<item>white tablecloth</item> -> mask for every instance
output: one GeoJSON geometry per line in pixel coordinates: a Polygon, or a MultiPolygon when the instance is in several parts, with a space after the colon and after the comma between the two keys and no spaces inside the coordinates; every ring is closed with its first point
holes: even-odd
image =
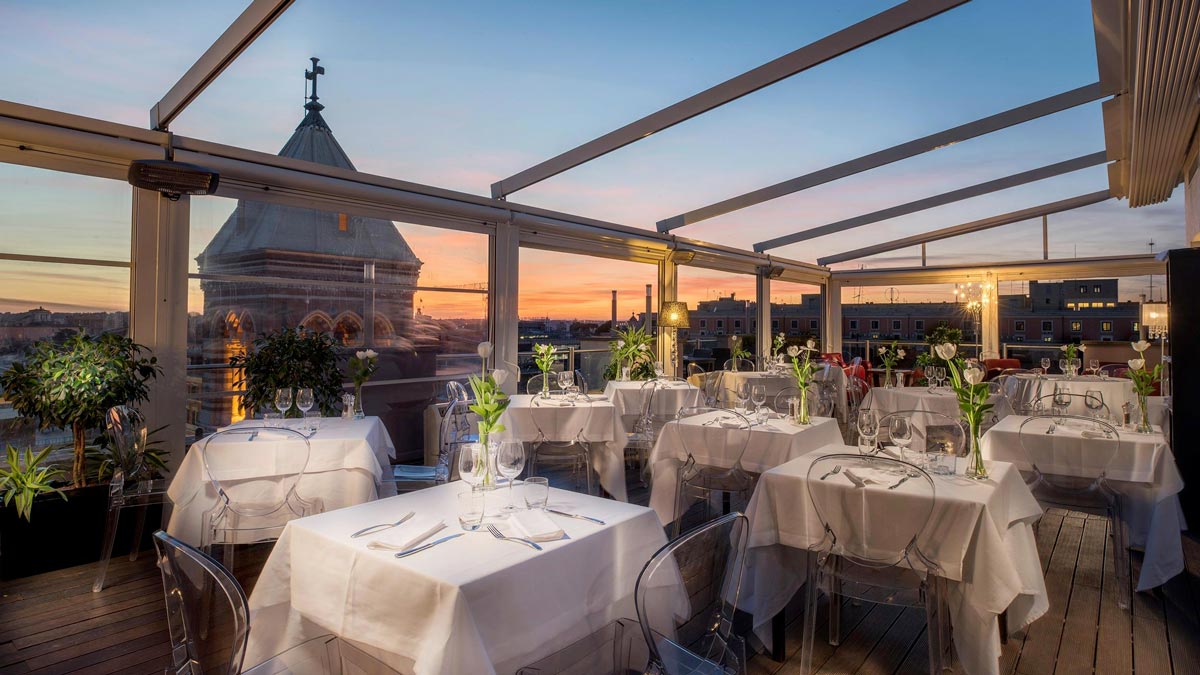
{"type": "MultiPolygon", "coordinates": [[[[772,405],[777,394],[782,390],[796,387],[795,378],[787,371],[779,375],[764,371],[716,371],[690,376],[687,381],[697,387],[706,388],[706,383],[712,378],[720,378],[720,387],[717,393],[718,401],[723,407],[732,407],[737,404],[736,389],[743,382],[748,382],[750,386],[763,384],[766,388],[768,406],[772,405]]],[[[828,377],[833,386],[835,409],[842,420],[846,422],[847,412],[846,378],[844,370],[830,363],[828,376],[818,369],[816,378],[828,377]]],[[[810,405],[814,402],[818,384],[814,382],[810,389],[810,405]]],[[[819,368],[823,368],[825,364],[818,364],[819,368]]]]}
{"type": "MultiPolygon", "coordinates": [[[[1017,374],[1018,378],[1042,378],[1041,396],[1045,397],[1053,394],[1056,386],[1077,396],[1072,402],[1069,413],[1082,415],[1089,414],[1082,397],[1089,391],[1099,391],[1113,419],[1120,419],[1123,403],[1132,402],[1136,407],[1137,401],[1131,380],[1123,378],[1101,378],[1097,376],[1077,376],[1069,380],[1061,375],[1017,374]]],[[[1048,399],[1042,402],[1049,407],[1048,399]]]]}
{"type": "MultiPolygon", "coordinates": [[[[1145,557],[1137,584],[1137,591],[1148,590],[1161,585],[1182,571],[1185,564],[1180,531],[1186,528],[1178,496],[1184,485],[1172,453],[1160,430],[1150,435],[1119,429],[1121,441],[1117,454],[1108,470],[1109,484],[1122,495],[1122,512],[1130,546],[1144,550],[1145,557]]],[[[1058,427],[1053,435],[1040,434],[1031,437],[1034,442],[1052,443],[1056,458],[1053,466],[1041,468],[1045,471],[1070,476],[1096,477],[1101,467],[1088,462],[1087,442],[1075,422],[1058,427]]],[[[1030,468],[1020,444],[1018,431],[1026,416],[1011,416],[994,427],[983,437],[982,450],[986,458],[1011,462],[1023,470],[1030,468]]]]}
{"type": "MultiPolygon", "coordinates": [[[[303,498],[320,498],[326,511],[371,501],[379,497],[381,489],[394,495],[394,483],[381,483],[385,469],[390,470],[390,458],[395,456],[394,446],[381,420],[373,416],[358,420],[323,418],[319,429],[310,439],[310,456],[305,472],[295,490],[303,498]]],[[[199,451],[194,443],[173,476],[167,492],[174,505],[167,530],[171,535],[193,545],[200,546],[203,514],[217,505],[218,495],[207,477],[199,451]]],[[[256,489],[270,489],[270,483],[258,480],[278,476],[270,456],[247,452],[245,465],[239,468],[239,476],[226,478],[222,483],[254,485],[256,489]]],[[[262,420],[244,420],[230,427],[261,426],[262,420]]],[[[253,499],[253,495],[238,495],[243,499],[253,499]]]]}
{"type": "MultiPolygon", "coordinates": [[[[957,420],[961,415],[958,405],[957,398],[952,389],[945,387],[940,387],[931,391],[929,386],[895,388],[873,387],[864,398],[860,408],[876,411],[880,417],[893,412],[904,410],[911,410],[940,413],[957,420]]],[[[1000,420],[1013,412],[1004,396],[992,396],[990,401],[994,406],[991,412],[1000,420]]]]}
{"type": "Polygon", "coordinates": [[[559,396],[533,406],[534,395],[511,395],[509,404],[499,421],[506,428],[495,437],[499,439],[514,439],[530,443],[540,439],[556,442],[569,442],[581,438],[590,445],[592,469],[597,473],[600,485],[617,500],[627,501],[624,464],[624,448],[627,438],[627,433],[613,403],[605,397],[592,396],[590,401],[579,399],[572,405],[559,396]]]}
{"type": "MultiPolygon", "coordinates": [[[[650,504],[664,525],[674,522],[676,491],[680,467],[687,457],[689,447],[697,464],[727,468],[732,467],[737,458],[723,455],[724,443],[705,443],[705,436],[715,437],[729,432],[717,426],[702,426],[716,414],[694,416],[682,422],[671,422],[664,426],[649,457],[652,475],[652,483],[650,504]]],[[[752,426],[749,440],[741,459],[741,466],[749,472],[761,473],[822,446],[842,443],[840,428],[834,418],[813,418],[812,425],[801,427],[786,419],[771,419],[766,424],[752,426]]]]}
{"type": "MultiPolygon", "coordinates": [[[[1014,466],[991,461],[988,481],[978,482],[959,477],[935,477],[936,501],[930,524],[919,543],[922,552],[940,566],[942,575],[950,581],[950,607],[956,650],[964,672],[974,674],[999,673],[1000,646],[996,617],[1007,610],[1010,633],[1027,625],[1047,611],[1049,604],[1032,526],[1042,512],[1014,466]]],[[[806,475],[811,462],[825,454],[857,452],[854,448],[838,444],[819,449],[764,473],[747,510],[751,525],[747,574],[743,587],[743,608],[752,613],[759,638],[770,646],[769,622],[804,584],[806,554],[801,552],[819,545],[825,535],[808,494],[806,475]]],[[[914,498],[911,481],[892,492],[884,485],[868,485],[871,498],[894,499],[898,508],[905,508],[905,500],[914,498]]],[[[830,478],[830,487],[856,490],[849,481],[830,478]]],[[[959,462],[960,475],[966,462],[959,462]]]]}
{"type": "Polygon", "coordinates": [[[353,540],[348,535],[371,524],[392,521],[410,511],[445,519],[447,528],[430,539],[458,532],[456,496],[466,485],[457,482],[290,522],[265,565],[250,599],[252,626],[246,663],[254,663],[319,634],[336,633],[403,673],[471,675],[512,672],[569,645],[618,618],[634,615],[633,590],[641,566],[667,541],[655,517],[647,508],[555,489],[550,494],[550,507],[604,519],[606,526],[549,514],[570,539],[543,543],[543,552],[493,538],[486,530],[466,535],[400,560],[392,552],[367,549],[369,536],[353,540]]]}
{"type": "MultiPolygon", "coordinates": [[[[622,381],[610,380],[605,387],[604,394],[613,404],[626,429],[631,429],[642,413],[649,390],[644,388],[646,383],[642,381],[622,381]]],[[[703,392],[696,386],[683,382],[676,382],[663,386],[656,386],[653,397],[651,414],[660,417],[674,416],[681,408],[699,406],[703,405],[703,392]]]]}

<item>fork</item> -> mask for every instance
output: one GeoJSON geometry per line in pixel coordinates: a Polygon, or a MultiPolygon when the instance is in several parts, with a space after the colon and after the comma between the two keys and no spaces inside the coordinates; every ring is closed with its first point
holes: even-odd
{"type": "Polygon", "coordinates": [[[838,474],[842,470],[842,466],[840,464],[834,466],[833,469],[824,474],[819,480],[824,480],[832,475],[838,474]]]}
{"type": "Polygon", "coordinates": [[[541,546],[534,542],[526,539],[514,537],[508,537],[502,534],[494,524],[488,524],[486,527],[491,534],[497,539],[511,541],[521,543],[529,546],[535,550],[539,551],[543,550],[541,546]]]}

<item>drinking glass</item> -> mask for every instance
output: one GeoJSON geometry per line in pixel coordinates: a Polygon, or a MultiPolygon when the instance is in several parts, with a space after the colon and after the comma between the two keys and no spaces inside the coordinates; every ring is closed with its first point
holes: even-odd
{"type": "Polygon", "coordinates": [[[573,404],[573,403],[577,401],[580,395],[580,388],[575,385],[569,385],[563,390],[567,400],[573,404]]]}
{"type": "Polygon", "coordinates": [[[530,477],[525,479],[522,487],[522,491],[526,507],[532,510],[543,510],[547,507],[549,490],[548,479],[544,477],[530,477]]]}
{"type": "Polygon", "coordinates": [[[956,464],[957,456],[951,443],[937,443],[926,450],[927,463],[928,471],[934,475],[949,476],[956,474],[956,464]]]}
{"type": "Polygon", "coordinates": [[[289,388],[275,390],[274,404],[282,416],[286,417],[287,411],[292,407],[293,399],[293,391],[289,388]]]}
{"type": "Polygon", "coordinates": [[[1099,419],[1104,419],[1105,417],[1101,412],[1105,406],[1104,402],[1102,392],[1098,390],[1087,390],[1085,393],[1085,404],[1093,416],[1099,419]]]}
{"type": "Polygon", "coordinates": [[[1064,358],[1058,360],[1058,365],[1061,372],[1069,378],[1068,365],[1068,360],[1064,358]]]}
{"type": "Polygon", "coordinates": [[[487,449],[478,443],[470,443],[462,446],[459,451],[458,464],[460,479],[474,487],[479,486],[484,477],[487,458],[487,449]]]}
{"type": "Polygon", "coordinates": [[[496,467],[499,474],[508,479],[508,505],[501,510],[505,512],[513,512],[519,510],[513,503],[513,486],[516,478],[524,468],[525,460],[524,442],[515,440],[500,441],[496,457],[496,467]]]}
{"type": "Polygon", "coordinates": [[[889,432],[892,443],[900,448],[902,458],[909,463],[919,466],[923,463],[923,457],[924,453],[916,450],[910,450],[910,446],[913,440],[913,433],[911,421],[908,417],[896,416],[891,419],[889,426],[889,432]]]}
{"type": "Polygon", "coordinates": [[[485,512],[485,501],[487,490],[472,484],[469,488],[459,493],[457,497],[458,511],[458,516],[461,528],[467,531],[475,531],[479,529],[482,523],[485,512]]]}
{"type": "Polygon", "coordinates": [[[859,410],[856,422],[859,433],[859,441],[858,446],[861,454],[870,454],[874,452],[878,433],[878,422],[873,411],[869,410],[859,410]]]}
{"type": "Polygon", "coordinates": [[[565,370],[557,373],[557,381],[560,389],[565,390],[574,384],[574,372],[569,370],[565,370]]]}
{"type": "MultiPolygon", "coordinates": [[[[301,412],[303,418],[308,418],[308,412],[312,409],[315,404],[315,399],[311,388],[301,388],[296,391],[296,406],[301,412]]],[[[311,430],[309,421],[304,421],[304,428],[311,430]]]]}
{"type": "Polygon", "coordinates": [[[751,387],[751,401],[756,405],[756,412],[760,412],[765,404],[767,398],[766,385],[758,384],[751,387]]]}
{"type": "Polygon", "coordinates": [[[744,411],[747,410],[748,402],[751,396],[751,387],[748,381],[743,379],[736,384],[734,393],[738,403],[738,408],[744,411]]]}
{"type": "Polygon", "coordinates": [[[1047,357],[1043,357],[1040,361],[1042,372],[1043,375],[1048,374],[1051,366],[1051,359],[1047,357]]]}
{"type": "Polygon", "coordinates": [[[1065,422],[1064,418],[1070,406],[1071,400],[1070,392],[1065,388],[1056,385],[1054,390],[1053,401],[1054,414],[1056,418],[1056,423],[1060,424],[1065,422]]]}
{"type": "Polygon", "coordinates": [[[314,411],[309,411],[304,413],[306,427],[310,433],[314,433],[320,429],[322,414],[318,409],[314,411]]]}
{"type": "Polygon", "coordinates": [[[283,416],[279,413],[265,412],[262,417],[264,426],[268,427],[277,426],[283,426],[283,416]]]}
{"type": "Polygon", "coordinates": [[[662,361],[654,361],[653,367],[656,378],[660,380],[665,378],[665,372],[662,361]]]}
{"type": "Polygon", "coordinates": [[[1098,374],[1100,365],[1098,359],[1089,359],[1089,369],[1093,375],[1098,374]]]}

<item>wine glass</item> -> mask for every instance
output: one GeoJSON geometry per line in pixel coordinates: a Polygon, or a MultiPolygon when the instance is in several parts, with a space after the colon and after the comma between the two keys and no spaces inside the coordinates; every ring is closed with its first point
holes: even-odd
{"type": "Polygon", "coordinates": [[[735,397],[738,403],[738,408],[744,411],[748,410],[748,402],[751,397],[751,387],[748,381],[743,379],[738,381],[735,387],[735,397]]]}
{"type": "Polygon", "coordinates": [[[560,389],[565,391],[568,387],[574,386],[574,372],[570,370],[564,370],[557,373],[557,382],[560,389]]]}
{"type": "Polygon", "coordinates": [[[496,468],[499,474],[508,479],[508,503],[501,511],[510,513],[520,510],[513,504],[513,487],[516,478],[523,470],[525,462],[525,456],[524,443],[516,440],[504,440],[499,443],[496,459],[496,468]]]}
{"type": "Polygon", "coordinates": [[[903,416],[893,416],[889,424],[889,433],[892,443],[899,447],[901,451],[901,457],[906,461],[915,465],[920,465],[923,453],[913,451],[909,449],[913,439],[913,432],[911,419],[903,416]]]}
{"type": "Polygon", "coordinates": [[[1047,357],[1040,358],[1040,363],[1043,375],[1048,374],[1051,366],[1051,359],[1047,357]]]}
{"type": "Polygon", "coordinates": [[[458,455],[458,467],[460,479],[474,488],[479,486],[483,481],[488,453],[486,447],[479,443],[469,443],[461,446],[458,455]]]}
{"type": "Polygon", "coordinates": [[[292,407],[293,399],[293,390],[289,388],[275,390],[274,403],[281,416],[286,418],[287,412],[292,407]]]}
{"type": "Polygon", "coordinates": [[[662,361],[655,361],[653,365],[654,372],[657,379],[661,380],[665,378],[665,372],[662,361]]]}
{"type": "Polygon", "coordinates": [[[1069,380],[1068,365],[1068,359],[1064,358],[1058,359],[1058,365],[1060,370],[1064,375],[1068,375],[1069,380]]]}
{"type": "Polygon", "coordinates": [[[1053,406],[1056,419],[1056,423],[1061,424],[1065,422],[1064,416],[1067,414],[1071,401],[1071,395],[1067,388],[1056,385],[1053,394],[1053,406]]]}
{"type": "Polygon", "coordinates": [[[756,414],[761,415],[762,410],[767,398],[766,386],[762,384],[756,384],[751,387],[751,401],[756,405],[756,414]]]}
{"type": "MultiPolygon", "coordinates": [[[[301,412],[303,417],[307,418],[308,412],[314,407],[315,403],[313,392],[311,388],[299,388],[296,393],[296,406],[301,412]]],[[[314,430],[309,427],[310,423],[306,420],[305,423],[307,429],[314,430]]]]}
{"type": "Polygon", "coordinates": [[[878,433],[878,421],[873,411],[868,409],[859,411],[856,422],[857,428],[859,432],[859,440],[858,447],[861,454],[870,454],[874,452],[878,433]]]}
{"type": "Polygon", "coordinates": [[[1106,417],[1101,412],[1105,405],[1101,390],[1087,390],[1085,393],[1085,405],[1091,412],[1092,416],[1102,420],[1106,417]]]}
{"type": "Polygon", "coordinates": [[[1098,359],[1089,359],[1089,369],[1093,375],[1098,374],[1100,364],[1098,359]]]}

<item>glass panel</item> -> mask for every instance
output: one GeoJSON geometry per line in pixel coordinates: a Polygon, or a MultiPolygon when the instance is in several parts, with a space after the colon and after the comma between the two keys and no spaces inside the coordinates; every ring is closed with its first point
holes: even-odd
{"type": "Polygon", "coordinates": [[[0,163],[0,218],[0,253],[82,258],[126,262],[130,260],[131,240],[130,220],[132,189],[123,182],[0,163]]]}
{"type": "Polygon", "coordinates": [[[774,336],[783,333],[788,337],[790,343],[795,343],[799,340],[814,339],[820,344],[822,333],[822,311],[821,286],[773,280],[770,284],[771,300],[772,304],[771,313],[772,326],[770,331],[774,336]]]}
{"type": "Polygon", "coordinates": [[[880,365],[877,349],[895,342],[907,352],[897,367],[911,368],[921,355],[928,352],[927,341],[943,326],[963,331],[962,344],[966,353],[973,356],[978,350],[978,318],[956,299],[954,286],[949,284],[891,287],[847,287],[842,290],[843,353],[846,358],[862,357],[873,366],[880,365]]]}
{"type": "Polygon", "coordinates": [[[683,358],[706,369],[720,369],[731,356],[733,339],[739,337],[742,349],[754,354],[757,328],[755,277],[681,265],[678,269],[678,297],[689,306],[690,329],[678,331],[683,358]]]}

